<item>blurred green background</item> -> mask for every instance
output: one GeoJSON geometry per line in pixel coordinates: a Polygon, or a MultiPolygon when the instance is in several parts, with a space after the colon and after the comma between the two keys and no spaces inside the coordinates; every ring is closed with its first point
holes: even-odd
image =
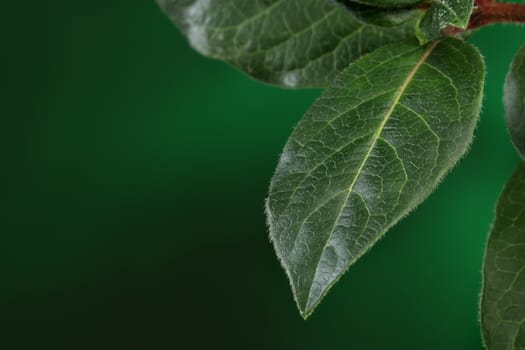
{"type": "Polygon", "coordinates": [[[487,61],[488,75],[483,112],[470,153],[440,187],[418,210],[399,224],[337,284],[311,318],[305,322],[299,317],[287,281],[268,240],[263,207],[268,185],[282,148],[292,128],[320,91],[288,91],[260,84],[225,64],[203,58],[193,51],[152,1],[107,1],[73,2],[64,0],[47,2],[8,1],[3,5],[2,88],[2,172],[0,237],[0,349],[409,349],[481,349],[477,310],[484,242],[491,224],[495,200],[518,160],[508,138],[503,119],[502,84],[513,54],[524,41],[525,28],[498,26],[483,29],[470,40],[481,49],[487,61]]]}

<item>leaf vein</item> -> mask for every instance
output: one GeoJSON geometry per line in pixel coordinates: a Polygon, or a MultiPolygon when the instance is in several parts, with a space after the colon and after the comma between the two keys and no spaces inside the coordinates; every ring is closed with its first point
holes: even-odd
{"type": "MultiPolygon", "coordinates": [[[[371,154],[383,130],[394,111],[403,94],[413,79],[419,69],[433,50],[438,45],[439,41],[432,43],[429,47],[422,55],[413,68],[409,73],[407,77],[399,89],[393,102],[391,107],[386,114],[383,121],[374,135],[369,149],[358,169],[348,189],[347,194],[334,223],[329,232],[330,232],[320,255],[319,260],[315,266],[317,266],[315,274],[317,275],[319,264],[327,248],[334,231],[340,219],[347,201],[354,188],[357,181],[360,177],[361,173],[371,154]]],[[[313,283],[311,283],[307,299],[310,301],[313,283]]]]}

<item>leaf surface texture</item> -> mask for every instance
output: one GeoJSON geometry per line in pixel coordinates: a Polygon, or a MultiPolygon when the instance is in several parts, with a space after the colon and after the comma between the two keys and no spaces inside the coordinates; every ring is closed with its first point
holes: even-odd
{"type": "Polygon", "coordinates": [[[518,52],[514,58],[505,82],[504,97],[504,101],[506,113],[506,119],[507,125],[513,144],[518,151],[521,157],[525,159],[525,45],[518,52]]]}
{"type": "Polygon", "coordinates": [[[331,0],[156,0],[159,4],[186,36],[193,47],[202,54],[229,62],[256,78],[274,84],[289,87],[324,87],[329,85],[337,74],[362,55],[384,45],[415,36],[416,17],[398,26],[389,28],[363,23],[346,10],[331,0]]]}
{"type": "Polygon", "coordinates": [[[484,65],[477,49],[459,40],[450,38],[424,47],[419,46],[416,41],[386,46],[364,56],[346,69],[314,104],[293,132],[284,150],[271,184],[267,207],[270,236],[278,256],[290,280],[296,302],[303,316],[307,317],[339,277],[393,225],[421,202],[435,188],[439,181],[464,153],[469,145],[480,108],[484,75],[484,65]]]}
{"type": "Polygon", "coordinates": [[[498,202],[495,222],[489,237],[486,249],[483,274],[483,287],[481,305],[481,316],[484,339],[488,350],[516,350],[525,348],[525,162],[521,162],[508,182],[498,202]]]}
{"type": "Polygon", "coordinates": [[[430,8],[422,19],[418,26],[417,35],[421,43],[425,43],[439,39],[443,36],[442,30],[450,26],[454,26],[463,29],[467,29],[474,4],[473,0],[441,0],[433,2],[430,8]]]}

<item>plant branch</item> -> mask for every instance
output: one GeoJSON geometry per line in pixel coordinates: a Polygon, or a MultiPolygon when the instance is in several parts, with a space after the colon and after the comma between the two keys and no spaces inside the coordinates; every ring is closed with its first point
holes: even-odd
{"type": "Polygon", "coordinates": [[[468,29],[473,29],[496,23],[525,23],[525,4],[508,3],[498,2],[491,0],[475,0],[475,7],[469,23],[468,29]]]}

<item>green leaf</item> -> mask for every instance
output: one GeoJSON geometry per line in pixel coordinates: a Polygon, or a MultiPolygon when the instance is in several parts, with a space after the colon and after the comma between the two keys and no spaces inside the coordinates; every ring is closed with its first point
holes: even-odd
{"type": "Polygon", "coordinates": [[[345,8],[352,13],[354,17],[363,22],[368,24],[372,24],[380,26],[397,26],[413,19],[421,17],[424,14],[422,10],[415,8],[391,8],[387,9],[366,5],[350,0],[335,0],[335,2],[340,4],[345,8]]]}
{"type": "Polygon", "coordinates": [[[505,82],[504,97],[504,102],[506,113],[506,120],[508,129],[513,143],[521,157],[525,159],[525,45],[518,52],[514,58],[505,82]]]}
{"type": "Polygon", "coordinates": [[[422,18],[418,26],[417,32],[417,36],[421,44],[423,44],[443,38],[443,29],[452,26],[463,29],[467,29],[473,8],[474,0],[441,0],[439,1],[435,1],[427,12],[422,18]]]}
{"type": "Polygon", "coordinates": [[[355,2],[359,3],[373,6],[386,8],[405,7],[419,3],[425,0],[347,0],[345,1],[351,2],[355,2]]]}
{"type": "Polygon", "coordinates": [[[425,199],[444,175],[467,150],[480,109],[484,72],[482,59],[476,48],[456,39],[450,38],[425,47],[419,46],[416,41],[383,47],[363,57],[348,67],[314,104],[293,132],[285,148],[271,183],[267,209],[270,237],[279,258],[289,278],[296,302],[302,315],[307,317],[338,278],[392,226],[425,199]]]}
{"type": "Polygon", "coordinates": [[[256,78],[271,83],[288,87],[324,87],[330,84],[338,73],[362,55],[384,45],[414,37],[417,17],[397,27],[385,28],[369,24],[365,24],[355,18],[346,10],[328,0],[157,0],[160,5],[187,37],[194,48],[204,55],[229,62],[256,78]]]}
{"type": "Polygon", "coordinates": [[[525,348],[525,162],[521,162],[507,183],[499,199],[496,211],[496,219],[488,240],[484,261],[483,278],[483,286],[481,302],[481,318],[484,340],[488,350],[516,350],[525,348]]]}

